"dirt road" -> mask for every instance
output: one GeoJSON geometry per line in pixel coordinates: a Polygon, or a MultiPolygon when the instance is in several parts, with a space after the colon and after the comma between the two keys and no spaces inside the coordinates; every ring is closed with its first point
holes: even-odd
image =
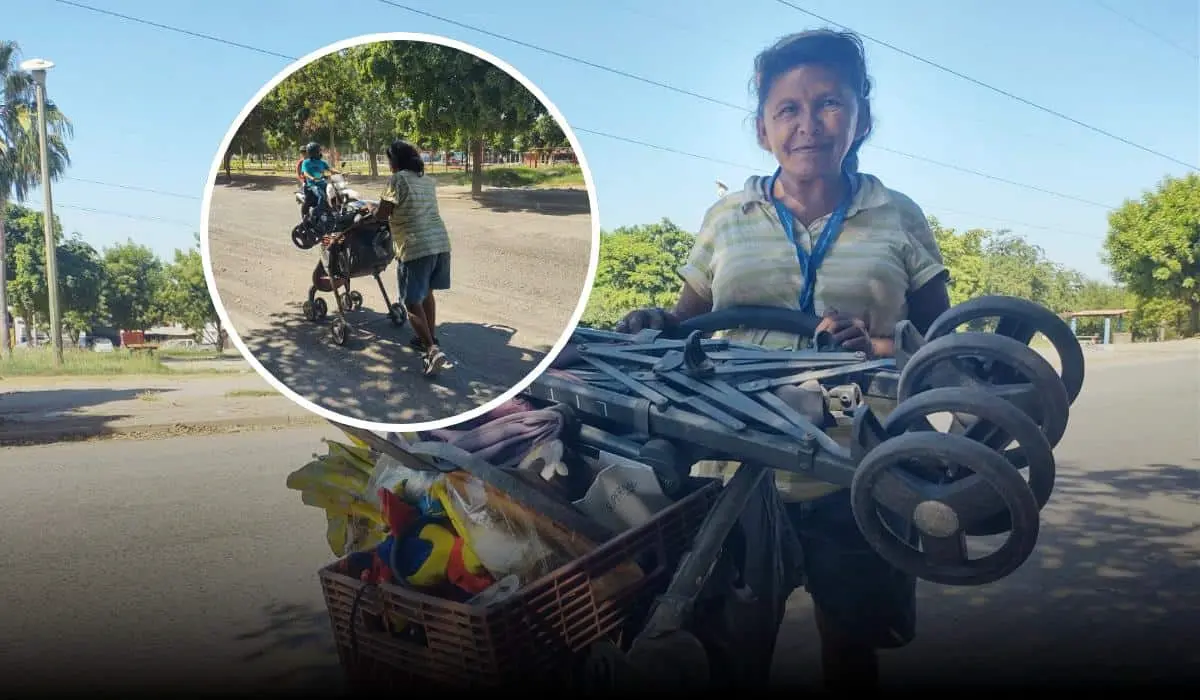
{"type": "MultiPolygon", "coordinates": [[[[503,393],[531,373],[565,329],[584,289],[591,246],[591,212],[586,190],[485,190],[479,201],[472,200],[466,187],[439,187],[439,204],[452,238],[452,289],[438,295],[438,340],[457,365],[432,381],[422,377],[419,354],[408,346],[412,329],[393,327],[386,318],[386,306],[375,282],[367,276],[351,284],[364,295],[364,308],[347,316],[355,331],[344,348],[331,342],[328,321],[318,324],[306,322],[301,311],[318,258],[318,250],[300,251],[290,241],[290,231],[300,217],[292,184],[280,179],[246,177],[216,184],[210,209],[209,242],[218,293],[239,335],[263,367],[292,390],[320,406],[359,419],[396,423],[436,420],[468,411],[503,393]]],[[[376,198],[382,184],[355,177],[352,184],[365,197],[376,198]]],[[[382,275],[390,300],[396,301],[395,265],[382,275]]],[[[335,307],[332,295],[323,295],[332,311],[335,307]]]]}

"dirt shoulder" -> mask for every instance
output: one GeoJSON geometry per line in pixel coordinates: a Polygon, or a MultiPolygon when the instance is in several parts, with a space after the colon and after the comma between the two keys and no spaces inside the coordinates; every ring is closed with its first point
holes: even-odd
{"type": "Polygon", "coordinates": [[[320,424],[324,420],[281,395],[256,373],[232,376],[206,375],[189,377],[173,376],[127,376],[107,378],[54,378],[36,377],[7,379],[0,389],[0,446],[42,444],[74,440],[121,437],[148,438],[185,434],[237,432],[246,430],[320,424]]]}

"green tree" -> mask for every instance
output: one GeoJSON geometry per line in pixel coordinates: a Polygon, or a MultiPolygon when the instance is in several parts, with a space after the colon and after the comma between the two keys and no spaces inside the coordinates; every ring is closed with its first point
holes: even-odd
{"type": "MultiPolygon", "coordinates": [[[[58,266],[63,330],[72,335],[91,327],[100,311],[99,299],[103,276],[103,270],[95,250],[80,238],[79,234],[74,234],[56,247],[56,261],[58,266]]],[[[11,285],[11,301],[19,316],[23,318],[30,329],[43,326],[35,321],[48,319],[48,286],[45,274],[45,253],[40,240],[18,242],[14,247],[14,273],[11,285]]]]}
{"type": "MultiPolygon", "coordinates": [[[[22,319],[28,332],[41,327],[40,321],[46,321],[48,301],[44,269],[44,213],[14,204],[9,204],[5,211],[6,227],[4,232],[8,242],[4,274],[7,281],[7,301],[14,311],[16,317],[22,319]]],[[[55,216],[52,225],[53,236],[56,242],[63,240],[63,232],[60,220],[55,216]]]]}
{"type": "Polygon", "coordinates": [[[1109,215],[1109,229],[1104,246],[1104,261],[1112,270],[1114,277],[1138,297],[1141,310],[1138,316],[1143,325],[1156,322],[1166,324],[1186,334],[1200,334],[1200,175],[1193,173],[1186,176],[1164,178],[1152,192],[1146,192],[1139,201],[1129,200],[1109,215]]]}
{"type": "Polygon", "coordinates": [[[164,283],[164,267],[150,248],[130,241],[105,249],[103,256],[104,280],[102,291],[103,306],[112,325],[119,329],[138,330],[152,326],[162,320],[163,310],[158,298],[164,283]]]}
{"type": "Polygon", "coordinates": [[[692,234],[680,228],[668,219],[663,219],[659,223],[619,228],[601,233],[599,260],[594,287],[583,317],[583,323],[599,327],[611,327],[630,310],[650,306],[672,306],[678,297],[681,281],[676,271],[685,261],[694,239],[692,234]]]}
{"type": "Polygon", "coordinates": [[[196,235],[197,247],[185,251],[176,249],[173,262],[165,267],[163,284],[158,296],[164,316],[195,332],[198,340],[202,340],[203,331],[210,323],[216,325],[218,350],[223,350],[226,335],[209,292],[202,265],[202,257],[198,248],[200,238],[196,235]]]}
{"type": "Polygon", "coordinates": [[[519,82],[500,69],[468,53],[442,45],[405,41],[379,42],[366,47],[360,57],[359,64],[364,80],[381,80],[395,94],[404,96],[411,101],[414,125],[420,134],[444,141],[453,136],[468,148],[472,170],[472,195],[478,197],[482,191],[482,170],[484,146],[498,136],[509,136],[529,131],[539,115],[545,112],[544,106],[519,82]]]}
{"type": "MultiPolygon", "coordinates": [[[[5,355],[10,354],[8,315],[8,259],[5,215],[9,201],[24,202],[30,190],[41,183],[40,144],[34,84],[30,74],[19,69],[20,46],[14,41],[0,41],[0,258],[5,264],[0,265],[0,347],[5,355]]],[[[72,125],[48,96],[45,101],[50,179],[56,181],[71,163],[65,142],[72,134],[72,125]]]]}

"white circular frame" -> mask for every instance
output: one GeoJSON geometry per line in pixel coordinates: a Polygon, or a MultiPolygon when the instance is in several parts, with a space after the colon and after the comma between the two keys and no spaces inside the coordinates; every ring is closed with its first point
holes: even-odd
{"type": "Polygon", "coordinates": [[[442,429],[481,416],[507,402],[523,391],[548,368],[567,343],[584,312],[593,287],[599,259],[600,229],[596,191],[591,171],[577,137],[562,114],[540,89],[512,66],[487,52],[469,44],[437,35],[407,32],[391,32],[364,35],[340,41],[310,53],[289,65],[262,87],[240,112],[223,139],[213,160],[202,203],[200,247],[204,274],[217,314],[234,345],[260,376],[281,393],[302,407],[333,422],[382,433],[392,432],[401,433],[442,429]],[[502,70],[519,82],[542,103],[564,132],[580,164],[589,200],[591,220],[591,248],[584,286],[574,312],[560,337],[541,362],[520,381],[498,397],[480,406],[447,418],[427,422],[394,424],[368,421],[339,414],[302,397],[268,371],[254,356],[240,337],[222,303],[213,272],[209,243],[209,214],[213,192],[224,154],[245,119],[269,92],[293,73],[324,56],[355,46],[386,41],[412,41],[438,44],[471,54],[502,70]]]}

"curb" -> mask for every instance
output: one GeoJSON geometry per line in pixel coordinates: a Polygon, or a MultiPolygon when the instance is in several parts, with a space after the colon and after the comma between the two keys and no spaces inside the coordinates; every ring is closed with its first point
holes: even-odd
{"type": "Polygon", "coordinates": [[[266,416],[220,419],[166,424],[110,426],[91,426],[74,424],[70,421],[64,421],[56,425],[37,428],[0,430],[0,447],[20,447],[95,440],[122,439],[157,439],[201,434],[232,433],[328,425],[328,421],[317,415],[294,415],[290,416],[266,416]]]}

